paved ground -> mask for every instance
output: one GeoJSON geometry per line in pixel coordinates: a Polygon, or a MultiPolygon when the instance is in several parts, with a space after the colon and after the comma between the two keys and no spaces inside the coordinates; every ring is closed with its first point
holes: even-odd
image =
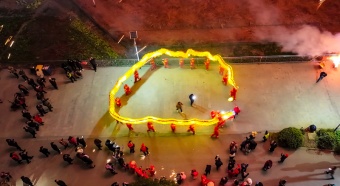
{"type": "MultiPolygon", "coordinates": [[[[113,177],[105,171],[104,163],[111,155],[107,152],[93,152],[92,142],[94,137],[114,139],[126,149],[127,140],[132,139],[138,148],[143,141],[149,148],[152,155],[142,160],[139,153],[130,156],[126,151],[126,161],[136,160],[138,164],[144,167],[154,164],[157,169],[157,176],[168,176],[173,172],[184,171],[188,174],[193,167],[202,172],[206,164],[213,164],[215,155],[219,154],[225,162],[220,172],[213,171],[209,178],[218,181],[225,173],[228,146],[231,140],[241,142],[248,133],[255,130],[261,132],[265,130],[276,131],[288,126],[305,127],[312,123],[329,129],[337,126],[339,118],[339,97],[340,89],[336,85],[340,75],[335,69],[326,69],[328,76],[319,83],[315,84],[319,72],[312,63],[295,63],[291,64],[233,64],[236,82],[240,88],[236,102],[231,103],[227,101],[230,88],[220,85],[221,78],[217,73],[217,66],[212,66],[212,70],[207,72],[200,67],[195,70],[173,68],[169,69],[161,68],[151,73],[144,66],[141,70],[142,81],[132,87],[133,95],[129,97],[122,96],[124,107],[120,109],[120,114],[133,117],[151,115],[181,118],[174,110],[177,99],[184,103],[184,111],[188,117],[207,118],[212,109],[226,110],[231,109],[235,103],[241,108],[242,112],[236,120],[228,122],[221,132],[220,138],[215,140],[208,138],[212,131],[212,127],[197,126],[197,135],[193,136],[185,132],[187,127],[178,127],[178,134],[171,134],[168,125],[155,125],[157,133],[148,135],[144,124],[135,126],[136,134],[129,134],[126,127],[115,122],[108,113],[108,93],[116,81],[127,69],[126,67],[99,68],[97,72],[84,70],[84,78],[72,84],[65,77],[61,69],[57,70],[53,76],[57,78],[59,90],[47,89],[46,97],[50,98],[55,108],[53,113],[48,113],[44,118],[46,125],[39,131],[37,139],[33,139],[22,130],[24,123],[20,111],[10,111],[8,100],[12,100],[18,83],[27,84],[21,79],[17,80],[5,70],[0,71],[0,97],[5,101],[0,105],[1,129],[0,134],[3,141],[0,145],[2,151],[0,169],[10,171],[17,180],[22,174],[31,177],[37,185],[53,185],[54,178],[63,179],[70,185],[109,185],[114,181],[132,180],[133,176],[123,172],[113,177]],[[89,146],[86,150],[98,166],[90,171],[79,162],[70,166],[65,165],[60,155],[53,155],[49,158],[43,158],[37,150],[42,145],[48,147],[50,142],[70,135],[79,136],[84,135],[88,140],[89,146]],[[8,137],[14,138],[35,157],[30,165],[17,165],[7,155],[15,149],[8,148],[4,140],[8,137]],[[196,108],[188,107],[188,96],[191,92],[197,94],[196,108]]],[[[262,181],[266,185],[276,185],[280,177],[288,180],[288,185],[309,185],[313,186],[339,182],[338,178],[334,180],[325,180],[324,170],[333,165],[339,165],[339,157],[328,154],[311,151],[302,148],[292,153],[283,165],[274,164],[272,169],[265,173],[259,170],[267,159],[278,160],[282,149],[278,149],[272,154],[266,153],[269,143],[258,145],[257,149],[247,156],[239,153],[235,160],[239,163],[245,162],[250,164],[249,170],[251,179],[262,181]]],[[[26,98],[31,112],[35,114],[37,101],[32,89],[31,95],[26,98]]],[[[198,185],[200,181],[187,179],[184,185],[198,185]]],[[[69,149],[64,151],[76,155],[73,150],[69,149]]],[[[127,81],[132,86],[132,78],[127,81]]]]}

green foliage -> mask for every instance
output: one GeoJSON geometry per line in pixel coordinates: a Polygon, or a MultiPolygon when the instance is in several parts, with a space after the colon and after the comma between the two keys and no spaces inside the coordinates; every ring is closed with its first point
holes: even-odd
{"type": "Polygon", "coordinates": [[[73,19],[70,24],[69,27],[69,41],[71,41],[73,46],[74,46],[72,52],[66,55],[65,57],[68,58],[77,57],[83,59],[89,58],[91,56],[97,59],[112,59],[117,58],[119,57],[117,53],[113,50],[109,43],[99,36],[99,34],[84,23],[81,20],[77,19],[73,19]]]}
{"type": "Polygon", "coordinates": [[[302,146],[303,142],[303,135],[299,128],[290,127],[288,128],[286,128],[280,131],[278,137],[278,144],[283,147],[294,149],[296,149],[302,146]]]}
{"type": "Polygon", "coordinates": [[[338,144],[334,149],[334,153],[338,155],[340,155],[340,144],[338,144]]]}
{"type": "Polygon", "coordinates": [[[319,129],[321,130],[317,131],[317,144],[318,148],[323,149],[335,150],[336,148],[340,148],[339,146],[340,144],[340,132],[338,131],[334,132],[334,129],[319,129]]]}
{"type": "Polygon", "coordinates": [[[163,178],[159,180],[157,179],[152,179],[150,178],[146,179],[142,178],[138,178],[135,182],[131,183],[129,183],[129,186],[177,186],[177,184],[172,180],[165,179],[163,178]]]}

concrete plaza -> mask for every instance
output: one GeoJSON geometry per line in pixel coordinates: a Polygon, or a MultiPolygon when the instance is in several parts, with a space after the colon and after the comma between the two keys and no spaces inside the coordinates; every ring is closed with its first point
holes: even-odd
{"type": "MultiPolygon", "coordinates": [[[[24,121],[19,110],[10,112],[10,104],[7,100],[11,101],[19,83],[29,86],[21,78],[17,79],[5,69],[0,71],[0,98],[3,102],[0,106],[1,127],[0,136],[3,141],[0,145],[2,152],[0,159],[1,170],[10,171],[17,181],[17,185],[21,185],[20,176],[24,175],[30,177],[38,185],[54,185],[53,179],[61,179],[70,185],[109,185],[116,181],[132,181],[134,176],[121,170],[114,176],[105,170],[105,162],[112,155],[107,151],[94,151],[93,138],[113,139],[124,148],[126,162],[136,160],[137,164],[145,168],[152,164],[156,166],[157,176],[169,176],[173,172],[185,172],[190,176],[190,170],[195,168],[202,174],[206,164],[213,164],[216,153],[220,155],[224,164],[218,172],[214,170],[208,177],[217,183],[221,177],[226,175],[229,143],[234,140],[240,143],[252,131],[261,132],[256,140],[260,142],[264,130],[277,131],[289,126],[306,127],[312,123],[323,128],[335,128],[339,120],[340,89],[337,85],[340,78],[340,73],[330,67],[325,69],[329,76],[317,84],[315,82],[320,72],[313,63],[240,64],[233,64],[236,83],[240,88],[237,94],[237,101],[228,102],[230,86],[222,85],[217,65],[212,65],[208,72],[201,66],[194,70],[172,67],[168,69],[160,68],[152,72],[145,66],[140,71],[143,80],[133,85],[132,77],[126,81],[132,88],[132,96],[122,96],[123,107],[118,111],[122,116],[141,117],[148,115],[163,117],[182,118],[174,109],[178,100],[184,103],[184,112],[188,118],[198,118],[207,119],[211,110],[230,110],[237,104],[242,110],[237,120],[227,122],[218,139],[209,138],[214,126],[196,126],[197,134],[194,136],[186,132],[188,126],[177,126],[177,134],[171,134],[169,126],[155,124],[156,132],[148,134],[144,124],[134,126],[136,133],[129,134],[126,126],[116,123],[108,112],[108,93],[120,76],[124,74],[128,67],[114,67],[98,68],[97,72],[87,69],[83,71],[84,77],[72,84],[66,77],[62,69],[57,69],[53,75],[57,80],[60,90],[53,90],[48,82],[46,97],[50,98],[55,110],[43,117],[46,125],[42,126],[35,140],[23,131],[24,121]],[[88,170],[79,160],[73,165],[66,165],[61,156],[56,154],[46,159],[37,150],[43,145],[48,148],[51,141],[56,141],[69,136],[84,136],[89,144],[85,151],[94,161],[97,167],[88,170]],[[31,164],[18,165],[8,156],[14,149],[8,147],[5,138],[13,138],[31,154],[35,156],[31,164]],[[143,159],[138,151],[142,142],[149,147],[151,155],[143,159]],[[131,139],[136,145],[137,152],[132,155],[128,154],[126,143],[131,139]],[[195,106],[190,108],[188,96],[191,92],[197,95],[195,106]]],[[[287,186],[307,185],[314,186],[340,182],[339,176],[340,172],[336,172],[336,180],[324,180],[328,177],[323,174],[324,170],[333,165],[339,166],[339,157],[328,153],[311,151],[304,148],[289,153],[289,158],[281,165],[276,164],[281,152],[287,151],[279,148],[272,154],[267,153],[268,143],[259,143],[255,151],[246,156],[239,151],[235,159],[237,163],[249,163],[249,177],[256,181],[262,181],[264,185],[275,186],[282,177],[288,181],[287,186]],[[264,173],[260,170],[267,158],[275,162],[273,168],[264,173]]],[[[34,90],[30,89],[30,95],[26,98],[30,113],[37,114],[35,106],[38,102],[34,90]]],[[[188,176],[183,185],[199,185],[199,180],[192,181],[188,176]]],[[[73,148],[62,151],[75,156],[73,148]]],[[[123,90],[120,90],[119,95],[123,95],[123,90]]]]}

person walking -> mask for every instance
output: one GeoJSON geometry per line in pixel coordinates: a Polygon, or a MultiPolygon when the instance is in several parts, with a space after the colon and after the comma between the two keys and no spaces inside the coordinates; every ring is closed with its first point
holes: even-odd
{"type": "Polygon", "coordinates": [[[89,61],[91,65],[95,72],[96,72],[97,68],[97,64],[95,60],[96,59],[92,57],[91,56],[89,61]]]}
{"type": "Polygon", "coordinates": [[[45,116],[43,115],[48,113],[44,110],[44,109],[42,104],[38,104],[37,106],[36,104],[36,108],[42,117],[43,116],[45,116]]]}
{"type": "Polygon", "coordinates": [[[220,170],[219,169],[223,164],[223,163],[220,158],[219,155],[216,155],[215,160],[216,170],[220,170]]]}
{"type": "Polygon", "coordinates": [[[28,126],[23,127],[24,130],[32,135],[33,138],[37,138],[36,137],[35,135],[37,134],[35,130],[32,128],[28,126]]]}
{"type": "Polygon", "coordinates": [[[72,163],[73,161],[73,160],[70,156],[70,154],[64,154],[63,156],[63,160],[69,163],[70,164],[74,164],[72,163]]]}
{"type": "Polygon", "coordinates": [[[54,78],[49,78],[49,81],[52,86],[56,89],[58,90],[58,84],[57,86],[56,79],[54,78]]]}
{"type": "Polygon", "coordinates": [[[58,186],[67,186],[67,185],[64,181],[60,180],[55,180],[55,182],[56,182],[58,186]]]}
{"type": "Polygon", "coordinates": [[[84,149],[85,148],[87,147],[86,141],[85,141],[83,136],[79,137],[81,138],[77,137],[76,140],[77,138],[77,143],[82,145],[84,149]]]}
{"type": "Polygon", "coordinates": [[[37,84],[36,84],[34,80],[31,78],[30,77],[27,81],[27,82],[33,89],[37,88],[35,87],[39,85],[37,84]]]}
{"type": "Polygon", "coordinates": [[[288,154],[285,154],[281,153],[281,156],[279,161],[277,162],[282,163],[283,163],[288,156],[288,154]]]}
{"type": "Polygon", "coordinates": [[[129,147],[130,151],[131,154],[135,152],[135,144],[131,141],[129,141],[127,145],[129,147]]]}
{"type": "Polygon", "coordinates": [[[55,142],[51,142],[50,144],[53,150],[59,153],[60,154],[62,154],[61,150],[59,148],[56,144],[53,143],[55,142]]]}
{"type": "Polygon", "coordinates": [[[182,113],[183,112],[182,107],[183,103],[179,102],[176,104],[176,110],[177,112],[181,112],[182,113]]]}
{"type": "Polygon", "coordinates": [[[30,179],[30,178],[23,176],[21,176],[21,181],[22,179],[23,183],[27,184],[29,186],[34,186],[31,180],[30,179]]]}
{"type": "Polygon", "coordinates": [[[316,83],[317,83],[327,76],[327,73],[322,71],[322,73],[321,71],[318,79],[317,79],[316,83]]]}
{"type": "Polygon", "coordinates": [[[154,126],[153,126],[152,122],[148,122],[147,124],[147,128],[148,128],[147,132],[151,132],[149,131],[155,132],[154,126]]]}
{"type": "Polygon", "coordinates": [[[15,161],[19,164],[23,163],[22,162],[22,161],[18,154],[14,152],[10,153],[10,155],[11,159],[15,161]]]}
{"type": "Polygon", "coordinates": [[[65,148],[63,149],[67,149],[69,146],[69,145],[65,140],[64,141],[62,137],[59,141],[59,143],[65,148]]]}
{"type": "Polygon", "coordinates": [[[79,59],[75,59],[74,61],[75,65],[78,69],[79,71],[83,71],[83,68],[80,60],[79,59]]]}
{"type": "Polygon", "coordinates": [[[334,179],[334,175],[335,171],[337,168],[336,166],[332,166],[334,167],[330,168],[326,171],[325,172],[325,173],[330,175],[332,177],[329,179],[334,179]]]}
{"type": "Polygon", "coordinates": [[[19,153],[20,156],[22,160],[26,160],[26,161],[28,165],[31,161],[29,160],[33,159],[34,156],[29,156],[27,151],[23,150],[23,151],[19,153]]]}
{"type": "Polygon", "coordinates": [[[129,132],[133,132],[134,131],[134,127],[133,129],[132,124],[128,123],[126,123],[127,128],[128,126],[129,132]]]}
{"type": "Polygon", "coordinates": [[[67,78],[69,78],[70,79],[73,84],[75,80],[76,81],[77,81],[75,77],[73,76],[71,72],[67,72],[66,74],[67,78]]]}
{"type": "Polygon", "coordinates": [[[190,105],[193,106],[195,99],[195,95],[193,94],[191,94],[189,95],[190,105]]]}
{"type": "Polygon", "coordinates": [[[94,143],[98,149],[98,150],[102,150],[102,143],[101,145],[102,141],[101,140],[96,138],[95,140],[94,138],[94,143]]]}
{"type": "Polygon", "coordinates": [[[16,147],[18,150],[22,151],[22,149],[14,139],[6,139],[6,141],[9,146],[16,147]]]}
{"type": "Polygon", "coordinates": [[[271,160],[267,160],[264,165],[262,169],[262,170],[266,171],[272,167],[272,161],[271,160]]]}
{"type": "Polygon", "coordinates": [[[285,186],[285,185],[287,181],[282,179],[279,181],[279,186],[285,186]]]}
{"type": "Polygon", "coordinates": [[[43,101],[41,100],[45,99],[44,95],[45,96],[42,92],[37,92],[36,95],[37,100],[43,101]]]}
{"type": "Polygon", "coordinates": [[[50,153],[48,149],[43,147],[42,145],[39,150],[39,152],[40,152],[46,156],[47,157],[49,157],[50,153]]]}
{"type": "Polygon", "coordinates": [[[43,99],[42,100],[42,104],[48,108],[50,112],[53,112],[53,109],[52,111],[53,107],[49,101],[48,102],[49,98],[45,98],[43,99]]]}
{"type": "Polygon", "coordinates": [[[187,131],[188,132],[192,132],[194,136],[195,134],[195,129],[194,125],[190,125],[187,131]]]}
{"type": "Polygon", "coordinates": [[[272,140],[270,144],[270,149],[269,150],[270,152],[274,152],[274,151],[277,146],[277,144],[275,140],[272,140]]]}

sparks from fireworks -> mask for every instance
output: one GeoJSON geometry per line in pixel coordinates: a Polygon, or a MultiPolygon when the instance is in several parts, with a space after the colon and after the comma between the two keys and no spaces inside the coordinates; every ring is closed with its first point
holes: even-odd
{"type": "Polygon", "coordinates": [[[327,0],[319,0],[319,4],[317,8],[317,11],[321,6],[321,5],[327,0]]]}
{"type": "Polygon", "coordinates": [[[333,62],[335,68],[337,68],[340,63],[340,54],[336,56],[332,56],[328,58],[333,62]]]}

